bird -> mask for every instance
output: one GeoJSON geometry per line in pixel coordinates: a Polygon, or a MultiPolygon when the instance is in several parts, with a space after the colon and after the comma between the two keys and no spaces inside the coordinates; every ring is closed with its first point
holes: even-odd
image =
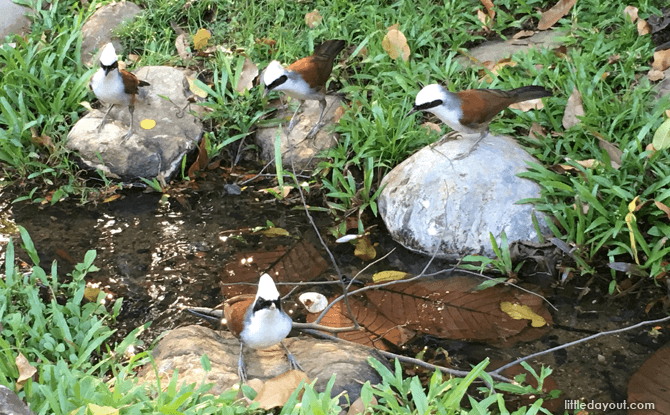
{"type": "Polygon", "coordinates": [[[291,97],[300,101],[299,105],[292,117],[288,127],[289,134],[297,123],[296,115],[305,100],[318,100],[321,112],[317,123],[306,137],[313,138],[322,127],[322,120],[327,104],[325,97],[325,85],[330,76],[335,58],[346,45],[345,40],[328,40],[315,47],[314,53],[310,56],[298,60],[285,68],[277,61],[273,60],[262,74],[262,82],[265,86],[263,97],[271,90],[282,91],[291,97]]]}
{"type": "Polygon", "coordinates": [[[128,106],[131,117],[130,127],[124,138],[127,139],[132,135],[134,116],[134,107],[136,96],[139,92],[139,87],[150,86],[148,82],[140,80],[133,74],[123,69],[119,69],[117,56],[112,42],[106,44],[102,50],[99,60],[100,68],[94,75],[90,83],[90,86],[97,98],[106,103],[111,105],[105,114],[98,128],[98,132],[100,132],[111,109],[116,105],[128,106]]]}
{"type": "Polygon", "coordinates": [[[233,335],[240,339],[240,350],[238,362],[238,374],[241,382],[246,382],[246,368],[243,357],[244,346],[256,349],[264,349],[280,343],[285,349],[289,363],[291,369],[303,370],[283,342],[286,337],[292,329],[292,321],[288,314],[282,310],[279,293],[271,276],[266,273],[260,277],[257,293],[250,305],[246,306],[245,301],[239,302],[242,307],[236,306],[236,302],[226,304],[224,309],[227,325],[233,335]]]}
{"type": "Polygon", "coordinates": [[[541,86],[525,86],[507,91],[495,89],[472,89],[456,92],[451,92],[438,84],[431,84],[422,88],[416,97],[415,104],[407,115],[420,111],[426,111],[432,113],[454,130],[440,139],[438,143],[453,134],[464,133],[480,133],[479,137],[469,151],[456,157],[457,160],[463,158],[471,153],[488,131],[489,124],[496,115],[512,104],[529,100],[551,96],[551,92],[541,86]]]}

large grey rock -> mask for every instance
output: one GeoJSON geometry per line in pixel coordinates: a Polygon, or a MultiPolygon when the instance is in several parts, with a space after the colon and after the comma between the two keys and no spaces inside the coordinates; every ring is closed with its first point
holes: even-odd
{"type": "MultiPolygon", "coordinates": [[[[121,1],[108,4],[101,7],[92,15],[82,28],[82,48],[81,55],[82,63],[88,66],[94,66],[97,64],[96,59],[98,50],[107,43],[115,39],[113,36],[113,30],[123,24],[134,19],[136,15],[142,11],[139,6],[131,2],[121,1]]],[[[117,43],[114,48],[119,52],[122,50],[117,43]]]]}
{"type": "MultiPolygon", "coordinates": [[[[428,146],[418,152],[393,169],[381,182],[385,185],[378,202],[380,213],[390,233],[394,239],[409,249],[431,255],[435,252],[437,257],[455,260],[469,254],[494,255],[489,236],[491,231],[499,242],[501,233],[505,231],[509,241],[520,240],[538,240],[531,219],[532,204],[514,204],[524,198],[537,198],[541,195],[539,186],[530,180],[520,178],[515,175],[526,170],[526,161],[536,161],[511,138],[487,135],[470,155],[460,160],[453,160],[457,155],[467,152],[474,143],[478,135],[467,135],[460,139],[445,142],[432,148],[428,146]]],[[[549,231],[540,212],[536,212],[543,233],[549,231]]]]}
{"type": "Polygon", "coordinates": [[[0,14],[0,43],[2,43],[7,35],[13,34],[22,35],[28,32],[31,22],[25,14],[33,12],[31,11],[33,10],[15,3],[11,0],[0,0],[0,10],[3,10],[0,14]]]}
{"type": "Polygon", "coordinates": [[[12,391],[4,385],[0,385],[0,414],[17,415],[35,415],[24,402],[12,391]]]}
{"type": "Polygon", "coordinates": [[[523,53],[528,52],[531,48],[538,49],[546,48],[553,49],[561,45],[560,38],[563,34],[561,32],[552,30],[540,31],[529,37],[521,39],[509,39],[505,41],[494,41],[486,42],[468,51],[468,57],[459,57],[458,60],[466,66],[474,66],[487,61],[497,62],[518,53],[523,53]]]}
{"type": "Polygon", "coordinates": [[[196,146],[204,133],[199,119],[189,113],[189,108],[198,109],[193,106],[187,107],[187,98],[191,95],[186,78],[179,70],[171,67],[152,66],[141,68],[135,72],[138,78],[151,83],[149,87],[142,88],[144,97],[135,104],[133,135],[124,141],[130,122],[130,114],[127,107],[115,106],[109,114],[102,130],[98,133],[97,129],[108,106],[92,111],[77,122],[68,135],[68,148],[78,152],[83,161],[92,168],[101,170],[111,177],[130,179],[141,177],[150,178],[159,176],[167,179],[179,168],[183,155],[196,146]],[[146,131],[139,126],[142,119],[152,119],[156,121],[156,127],[146,131]]]}
{"type": "MultiPolygon", "coordinates": [[[[160,376],[171,376],[175,369],[179,369],[179,384],[200,383],[204,378],[206,383],[215,383],[211,393],[217,395],[240,382],[237,373],[239,349],[239,340],[227,332],[217,332],[206,327],[193,325],[175,329],[162,338],[152,352],[160,376]],[[205,353],[208,357],[211,364],[211,371],[204,372],[200,359],[205,353]]],[[[368,380],[373,384],[379,383],[381,379],[376,371],[369,366],[365,359],[371,356],[383,362],[383,357],[371,349],[358,345],[334,342],[305,337],[293,337],[283,340],[287,346],[311,381],[318,378],[315,389],[321,393],[332,375],[336,374],[336,380],[332,392],[334,396],[346,390],[351,403],[358,398],[363,383],[368,380]]],[[[264,350],[256,350],[245,348],[244,357],[249,380],[256,378],[266,381],[290,370],[283,347],[278,345],[264,350]]],[[[150,364],[140,375],[140,380],[144,382],[155,382],[155,373],[150,364]]]]}
{"type": "MultiPolygon", "coordinates": [[[[301,120],[288,135],[287,127],[295,109],[288,108],[280,109],[274,117],[283,119],[281,131],[281,152],[283,165],[290,169],[292,160],[296,169],[305,169],[316,166],[320,160],[316,158],[317,154],[323,150],[334,147],[337,143],[338,135],[329,133],[333,128],[337,109],[341,106],[342,98],[331,96],[326,96],[327,106],[323,118],[324,126],[312,139],[306,139],[306,137],[318,120],[320,109],[318,101],[310,100],[306,101],[297,116],[301,120]]],[[[256,139],[261,149],[261,155],[263,159],[269,161],[274,159],[275,152],[274,147],[277,134],[279,127],[258,128],[256,135],[256,139]]]]}

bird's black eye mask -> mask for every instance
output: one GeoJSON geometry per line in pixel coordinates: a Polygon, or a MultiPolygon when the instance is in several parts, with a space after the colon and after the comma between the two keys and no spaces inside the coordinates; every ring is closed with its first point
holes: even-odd
{"type": "Polygon", "coordinates": [[[283,75],[281,76],[268,85],[266,87],[267,90],[272,90],[278,86],[286,82],[288,78],[287,75],[283,75]]]}
{"type": "Polygon", "coordinates": [[[118,61],[115,61],[113,64],[109,65],[105,65],[101,64],[101,68],[105,71],[105,74],[107,74],[115,69],[119,68],[118,67],[118,61]]]}
{"type": "Polygon", "coordinates": [[[414,108],[415,111],[424,111],[438,106],[443,104],[443,101],[439,99],[433,101],[416,106],[414,108]]]}
{"type": "Polygon", "coordinates": [[[281,306],[280,299],[278,298],[274,300],[266,300],[261,297],[259,297],[254,306],[253,311],[255,312],[264,309],[269,309],[273,303],[274,303],[277,309],[281,311],[281,306]]]}

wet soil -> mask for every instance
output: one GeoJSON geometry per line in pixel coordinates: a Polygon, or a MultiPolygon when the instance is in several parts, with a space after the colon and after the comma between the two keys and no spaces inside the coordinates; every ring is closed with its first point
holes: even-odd
{"type": "MultiPolygon", "coordinates": [[[[33,239],[43,267],[57,259],[61,278],[91,249],[97,250],[96,266],[101,270],[89,276],[115,297],[124,297],[124,304],[118,320],[119,338],[141,324],[152,320],[151,328],[143,336],[149,342],[165,331],[187,324],[205,324],[182,310],[186,306],[213,307],[224,301],[219,284],[225,274],[221,271],[236,253],[224,236],[238,229],[266,226],[268,221],[310,241],[328,259],[304,213],[299,203],[286,204],[259,190],[276,185],[269,181],[257,182],[243,190],[240,195],[229,195],[224,189],[225,180],[213,174],[177,199],[139,190],[124,190],[121,198],[109,203],[79,205],[72,201],[65,201],[52,206],[10,202],[16,196],[7,191],[0,195],[0,208],[4,216],[25,227],[33,239]]],[[[588,293],[580,297],[589,277],[577,277],[563,285],[557,284],[555,275],[547,273],[539,277],[535,274],[533,283],[543,286],[545,295],[559,310],[552,312],[555,325],[550,332],[537,341],[502,349],[490,345],[438,339],[426,336],[412,342],[403,352],[412,357],[426,347],[425,358],[437,364],[445,364],[444,354],[434,352],[439,346],[448,352],[452,367],[465,370],[489,356],[493,363],[505,362],[603,331],[622,327],[664,316],[658,305],[648,315],[644,311],[645,305],[663,293],[651,283],[644,282],[631,294],[614,299],[607,294],[608,275],[590,282],[588,293]]],[[[542,357],[530,363],[538,372],[541,363],[555,370],[551,376],[563,393],[556,408],[562,408],[563,399],[580,399],[599,402],[623,402],[627,395],[627,383],[631,376],[650,355],[669,340],[666,329],[654,338],[649,327],[605,337],[542,357]]],[[[430,258],[406,250],[391,240],[379,219],[369,218],[366,225],[376,224],[371,236],[380,256],[395,248],[395,252],[368,272],[368,277],[377,270],[394,269],[419,274],[430,258]]],[[[334,223],[329,215],[317,212],[312,214],[321,233],[331,246],[340,267],[348,274],[354,274],[367,264],[354,256],[351,244],[335,245],[326,230],[334,223]]],[[[310,205],[319,205],[322,200],[317,191],[311,195],[310,205]]],[[[446,263],[434,261],[431,272],[449,267],[446,263]]],[[[20,248],[17,254],[29,264],[29,258],[20,248]]],[[[257,243],[253,236],[246,236],[245,244],[257,243]]],[[[626,411],[611,411],[607,414],[624,414],[626,411]]],[[[335,274],[329,268],[324,275],[335,274]]]]}

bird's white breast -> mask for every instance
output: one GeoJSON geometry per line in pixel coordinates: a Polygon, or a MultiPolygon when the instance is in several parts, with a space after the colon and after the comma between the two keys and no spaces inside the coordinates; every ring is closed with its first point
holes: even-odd
{"type": "Polygon", "coordinates": [[[119,71],[115,69],[105,76],[105,72],[104,69],[99,69],[95,74],[91,81],[91,87],[95,95],[102,101],[108,104],[121,105],[128,106],[130,103],[130,96],[125,93],[125,87],[123,83],[123,79],[119,71]]]}
{"type": "Polygon", "coordinates": [[[292,322],[289,316],[279,309],[262,309],[253,314],[245,322],[245,326],[240,335],[241,340],[248,346],[255,349],[262,349],[267,348],[276,344],[283,340],[289,333],[292,327],[292,322]]]}

